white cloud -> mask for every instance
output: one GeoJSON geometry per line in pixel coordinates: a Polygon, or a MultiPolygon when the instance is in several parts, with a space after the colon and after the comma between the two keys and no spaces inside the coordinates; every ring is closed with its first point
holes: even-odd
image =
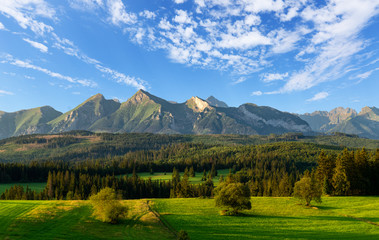
{"type": "Polygon", "coordinates": [[[181,4],[185,2],[187,0],[175,0],[173,1],[177,4],[181,4]]]}
{"type": "Polygon", "coordinates": [[[98,70],[104,73],[108,74],[118,83],[122,83],[133,86],[134,87],[138,89],[142,89],[145,90],[146,88],[146,82],[139,78],[128,76],[124,74],[109,68],[103,66],[98,64],[96,67],[98,70]]]}
{"type": "Polygon", "coordinates": [[[0,30],[6,30],[5,26],[0,22],[0,30]]]}
{"type": "Polygon", "coordinates": [[[43,0],[7,0],[3,1],[0,1],[0,12],[15,19],[18,23],[23,29],[29,29],[37,34],[42,35],[49,32],[53,31],[53,27],[34,19],[37,17],[43,17],[51,19],[54,19],[55,13],[54,8],[50,7],[48,3],[43,0]]]}
{"type": "Polygon", "coordinates": [[[141,12],[140,11],[139,16],[140,16],[144,17],[148,19],[155,19],[156,15],[155,13],[147,10],[145,10],[141,12]]]}
{"type": "Polygon", "coordinates": [[[258,30],[254,29],[252,31],[239,36],[234,36],[231,34],[222,34],[222,40],[217,44],[222,48],[228,48],[241,49],[243,50],[255,47],[261,45],[268,45],[272,44],[270,39],[262,35],[258,30]]]}
{"type": "Polygon", "coordinates": [[[311,98],[306,100],[309,101],[316,101],[324,99],[328,97],[329,95],[329,93],[325,92],[320,92],[316,94],[311,98]]]}
{"type": "Polygon", "coordinates": [[[89,10],[93,10],[104,6],[104,2],[101,0],[69,0],[70,7],[74,8],[74,9],[86,11],[89,10]]]}
{"type": "Polygon", "coordinates": [[[246,81],[247,79],[247,77],[241,77],[231,83],[233,84],[234,85],[235,85],[246,81]]]}
{"type": "Polygon", "coordinates": [[[26,42],[30,43],[29,44],[35,48],[39,49],[41,52],[46,53],[48,52],[48,47],[43,44],[42,44],[38,42],[36,42],[26,38],[22,39],[26,42]]]}
{"type": "Polygon", "coordinates": [[[126,11],[126,7],[125,6],[121,0],[108,0],[107,3],[108,12],[110,16],[109,18],[111,22],[115,25],[126,24],[132,24],[136,23],[137,19],[137,17],[134,13],[130,13],[126,11]]]}
{"type": "Polygon", "coordinates": [[[355,77],[361,79],[365,79],[367,78],[375,71],[379,70],[379,68],[375,68],[377,69],[373,69],[364,73],[360,74],[359,74],[355,77]]]}
{"type": "Polygon", "coordinates": [[[182,10],[176,10],[176,14],[177,14],[173,19],[173,21],[178,23],[185,24],[190,24],[192,21],[191,17],[190,17],[186,11],[182,10]]]}
{"type": "Polygon", "coordinates": [[[288,73],[278,74],[280,73],[269,73],[261,75],[262,80],[267,83],[278,80],[282,80],[287,77],[288,77],[288,73]]]}
{"type": "Polygon", "coordinates": [[[255,91],[250,94],[253,96],[261,96],[263,93],[260,91],[255,91]]]}
{"type": "Polygon", "coordinates": [[[14,95],[14,93],[12,92],[7,91],[3,90],[0,89],[0,96],[5,95],[14,95]]]}

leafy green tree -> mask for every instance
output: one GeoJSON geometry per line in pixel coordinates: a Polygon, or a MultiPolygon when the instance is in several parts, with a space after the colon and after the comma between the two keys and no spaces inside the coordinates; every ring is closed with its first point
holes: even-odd
{"type": "Polygon", "coordinates": [[[244,184],[227,179],[228,180],[220,184],[215,190],[216,194],[215,199],[217,207],[224,207],[229,208],[223,212],[224,214],[229,215],[237,215],[239,211],[246,209],[251,209],[250,192],[249,188],[244,184]]]}
{"type": "Polygon", "coordinates": [[[90,197],[90,201],[93,206],[94,211],[93,216],[100,221],[114,224],[118,222],[122,218],[126,216],[127,212],[127,207],[122,205],[117,199],[115,190],[107,187],[101,190],[97,194],[90,197]]]}
{"type": "Polygon", "coordinates": [[[307,170],[305,174],[298,182],[295,183],[294,190],[294,197],[298,198],[303,201],[305,202],[306,206],[310,206],[311,201],[313,200],[317,202],[317,203],[321,203],[322,190],[315,177],[314,174],[310,174],[307,170]]]}

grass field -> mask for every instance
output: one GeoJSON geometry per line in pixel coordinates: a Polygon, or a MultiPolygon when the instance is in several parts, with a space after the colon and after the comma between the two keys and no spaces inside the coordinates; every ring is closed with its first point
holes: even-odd
{"type": "Polygon", "coordinates": [[[116,225],[106,224],[92,218],[91,208],[87,201],[0,201],[0,239],[137,239],[175,239],[174,234],[167,230],[153,213],[149,211],[147,204],[147,200],[130,200],[124,202],[130,209],[127,219],[116,225]]]}
{"type": "Polygon", "coordinates": [[[322,204],[316,205],[317,209],[305,207],[297,204],[296,200],[292,198],[281,198],[257,197],[252,199],[252,210],[246,211],[244,216],[220,216],[219,211],[221,210],[214,207],[214,200],[210,199],[173,199],[155,200],[155,207],[160,213],[163,219],[175,229],[178,230],[182,229],[188,232],[192,240],[199,239],[205,240],[206,239],[379,239],[379,225],[373,225],[379,223],[379,197],[341,197],[325,198],[322,204]]]}
{"type": "Polygon", "coordinates": [[[5,190],[10,188],[11,187],[15,185],[20,185],[24,187],[25,190],[27,186],[32,190],[34,190],[38,192],[41,192],[46,186],[46,182],[30,182],[28,183],[1,183],[0,186],[0,194],[1,194],[6,191],[5,190]]]}
{"type": "MultiPolygon", "coordinates": [[[[167,173],[165,174],[162,172],[158,172],[151,175],[149,172],[145,172],[141,173],[138,173],[138,177],[139,176],[144,179],[148,179],[150,176],[152,180],[172,180],[172,172],[167,173]]],[[[217,170],[218,174],[213,180],[214,184],[217,185],[219,181],[219,177],[223,174],[224,178],[229,174],[229,169],[220,169],[222,170],[217,170]]],[[[201,179],[203,175],[203,172],[196,172],[195,177],[190,177],[189,179],[192,184],[197,184],[202,183],[201,179]]],[[[183,176],[183,172],[180,172],[181,177],[183,176]]]]}
{"type": "Polygon", "coordinates": [[[158,217],[149,209],[149,204],[159,213],[162,220],[176,231],[183,230],[187,231],[192,240],[201,239],[298,239],[379,239],[379,197],[334,197],[324,198],[322,204],[317,204],[314,209],[298,205],[296,199],[290,198],[253,197],[252,202],[253,210],[245,211],[243,216],[219,216],[220,209],[214,208],[214,199],[163,199],[141,200],[126,200],[122,202],[129,207],[128,218],[117,225],[113,225],[100,222],[92,218],[90,204],[86,201],[0,201],[0,239],[142,239],[175,239],[174,234],[160,222],[158,217]]]}

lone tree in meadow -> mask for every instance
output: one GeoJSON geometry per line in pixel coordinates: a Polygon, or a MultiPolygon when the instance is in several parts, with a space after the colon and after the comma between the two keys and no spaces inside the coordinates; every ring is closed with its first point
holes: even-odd
{"type": "Polygon", "coordinates": [[[216,194],[215,199],[217,207],[225,207],[229,209],[222,211],[222,215],[237,215],[239,211],[247,209],[247,210],[251,209],[250,195],[250,191],[246,185],[242,183],[233,181],[229,175],[228,179],[220,184],[215,190],[216,194]]]}
{"type": "Polygon", "coordinates": [[[127,212],[127,207],[122,205],[117,199],[115,190],[107,187],[103,189],[98,193],[90,197],[90,201],[93,206],[94,211],[93,216],[100,221],[114,224],[118,222],[122,218],[126,216],[127,212]]]}
{"type": "Polygon", "coordinates": [[[303,201],[305,202],[306,206],[310,206],[311,201],[313,200],[318,203],[321,203],[322,190],[320,186],[315,177],[314,173],[310,174],[307,170],[304,175],[300,180],[295,183],[294,190],[294,197],[298,198],[303,201]]]}

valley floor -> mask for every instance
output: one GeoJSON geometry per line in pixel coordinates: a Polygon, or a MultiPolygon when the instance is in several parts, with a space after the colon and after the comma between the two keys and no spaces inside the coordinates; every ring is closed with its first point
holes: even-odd
{"type": "Polygon", "coordinates": [[[191,239],[325,239],[379,239],[379,197],[325,197],[322,204],[318,204],[311,208],[296,204],[298,200],[291,198],[255,197],[252,200],[252,209],[244,212],[243,216],[220,216],[219,209],[214,207],[214,199],[178,199],[126,200],[122,202],[129,207],[128,218],[116,225],[106,224],[91,218],[91,207],[87,201],[0,201],[0,239],[175,239],[175,231],[183,230],[187,231],[191,239]]]}

